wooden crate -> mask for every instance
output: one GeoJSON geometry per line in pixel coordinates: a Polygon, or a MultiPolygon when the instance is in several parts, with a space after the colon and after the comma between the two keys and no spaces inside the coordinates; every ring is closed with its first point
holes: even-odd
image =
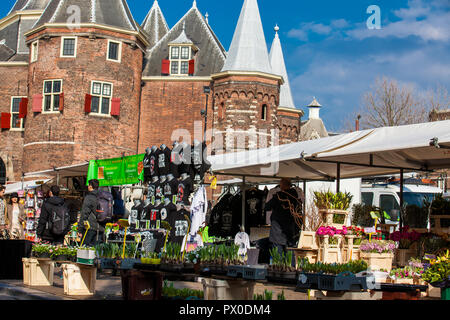
{"type": "Polygon", "coordinates": [[[23,281],[25,285],[34,286],[52,286],[54,278],[54,261],[47,259],[42,260],[34,258],[23,258],[23,281]]]}
{"type": "Polygon", "coordinates": [[[383,253],[381,254],[377,253],[373,253],[361,252],[360,255],[361,259],[366,261],[367,262],[369,267],[373,270],[377,270],[384,269],[388,271],[389,272],[392,270],[392,266],[394,255],[390,253],[383,253]]]}
{"type": "Polygon", "coordinates": [[[64,284],[64,294],[71,296],[91,296],[95,294],[96,278],[97,272],[97,268],[80,264],[62,264],[64,284]]]}
{"type": "Polygon", "coordinates": [[[316,237],[316,232],[312,231],[301,231],[301,232],[298,244],[298,248],[301,249],[318,249],[318,245],[316,237]]]}

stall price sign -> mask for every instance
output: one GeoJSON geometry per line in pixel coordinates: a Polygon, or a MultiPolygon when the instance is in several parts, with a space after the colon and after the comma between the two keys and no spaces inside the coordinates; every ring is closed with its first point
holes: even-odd
{"type": "Polygon", "coordinates": [[[95,179],[99,180],[100,186],[112,186],[130,184],[136,184],[144,180],[143,162],[145,153],[144,154],[136,155],[118,158],[99,160],[91,160],[89,164],[87,183],[90,179],[95,179]]]}

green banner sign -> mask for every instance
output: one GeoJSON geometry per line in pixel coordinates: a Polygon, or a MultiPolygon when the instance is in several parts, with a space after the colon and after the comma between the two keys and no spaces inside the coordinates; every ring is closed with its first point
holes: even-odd
{"type": "Polygon", "coordinates": [[[100,186],[114,186],[132,184],[138,183],[144,179],[143,161],[145,154],[136,155],[112,159],[96,160],[90,160],[87,181],[94,179],[99,180],[100,186]]]}

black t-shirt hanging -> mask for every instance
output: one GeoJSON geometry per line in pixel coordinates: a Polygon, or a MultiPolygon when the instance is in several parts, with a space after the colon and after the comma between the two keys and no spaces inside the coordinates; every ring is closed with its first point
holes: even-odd
{"type": "Polygon", "coordinates": [[[165,181],[164,183],[160,183],[159,180],[156,184],[155,182],[155,198],[156,200],[160,200],[163,199],[164,195],[164,191],[163,189],[165,181]]]}
{"type": "MultiPolygon", "coordinates": [[[[233,236],[233,230],[236,228],[233,223],[234,221],[238,221],[239,217],[233,218],[234,210],[235,208],[233,207],[234,197],[230,192],[221,198],[219,202],[215,205],[211,212],[211,216],[209,222],[209,234],[212,236],[218,236],[222,237],[233,236]]],[[[237,214],[240,212],[236,212],[237,214]]]]}
{"type": "Polygon", "coordinates": [[[265,224],[264,209],[265,199],[265,195],[264,191],[254,188],[246,191],[246,227],[250,228],[251,227],[256,227],[260,225],[265,224]]]}
{"type": "MultiPolygon", "coordinates": [[[[130,213],[130,229],[136,229],[137,225],[137,223],[136,222],[140,220],[140,217],[142,213],[144,206],[144,205],[142,202],[137,205],[135,205],[131,208],[130,213]]],[[[138,224],[139,226],[139,223],[138,224]]]]}
{"type": "Polygon", "coordinates": [[[167,180],[164,184],[163,190],[164,194],[164,198],[171,199],[169,200],[176,203],[178,191],[178,187],[179,183],[177,179],[173,178],[175,179],[173,179],[169,181],[167,180]]]}
{"type": "Polygon", "coordinates": [[[196,146],[195,144],[191,146],[192,150],[192,168],[194,172],[194,175],[199,175],[201,180],[203,180],[204,176],[207,171],[211,166],[205,157],[206,155],[206,143],[204,142],[196,146]]]}
{"type": "Polygon", "coordinates": [[[147,196],[151,201],[156,200],[156,189],[158,185],[159,187],[159,181],[155,181],[157,182],[151,182],[148,187],[148,192],[147,196]]]}
{"type": "Polygon", "coordinates": [[[180,176],[184,173],[185,173],[191,176],[195,173],[194,172],[191,165],[191,152],[190,147],[187,147],[184,151],[182,147],[179,152],[181,164],[178,167],[178,172],[180,176]]]}
{"type": "Polygon", "coordinates": [[[169,172],[170,159],[171,155],[171,150],[167,147],[163,150],[159,150],[158,154],[157,152],[158,162],[158,168],[160,176],[165,175],[167,175],[169,172]]]}
{"type": "MultiPolygon", "coordinates": [[[[171,222],[170,218],[177,210],[177,209],[176,205],[171,202],[168,204],[166,204],[164,203],[160,213],[161,219],[161,221],[165,221],[170,224],[171,224],[171,222]]],[[[172,224],[171,227],[173,228],[172,224]]]]}
{"type": "Polygon", "coordinates": [[[149,218],[150,222],[150,227],[154,229],[155,228],[160,228],[161,214],[161,209],[163,208],[163,204],[161,203],[157,206],[153,206],[150,210],[150,214],[149,218]]]}
{"type": "Polygon", "coordinates": [[[176,243],[182,245],[184,237],[188,232],[189,223],[186,219],[185,215],[189,216],[189,212],[183,209],[179,211],[171,211],[170,214],[169,219],[172,229],[169,236],[169,242],[176,243]]]}
{"type": "MultiPolygon", "coordinates": [[[[158,241],[156,241],[155,252],[160,253],[164,245],[165,240],[165,236],[164,233],[153,230],[152,230],[148,232],[150,233],[150,235],[148,240],[154,239],[158,241]]],[[[143,239],[143,244],[146,243],[146,239],[147,238],[143,239]]]]}
{"type": "Polygon", "coordinates": [[[160,177],[159,176],[158,159],[158,150],[159,152],[158,148],[157,150],[151,152],[150,155],[149,159],[150,163],[149,162],[150,170],[150,177],[152,178],[156,176],[160,177]]]}
{"type": "Polygon", "coordinates": [[[151,171],[151,161],[150,156],[151,158],[151,153],[149,154],[146,153],[143,160],[144,172],[144,182],[146,182],[150,181],[152,176],[151,171]]]}
{"type": "Polygon", "coordinates": [[[170,162],[169,167],[169,173],[171,173],[174,177],[178,179],[180,175],[180,170],[179,168],[181,164],[181,157],[179,151],[179,147],[174,147],[174,148],[171,152],[170,162]]]}
{"type": "Polygon", "coordinates": [[[187,205],[189,205],[189,197],[193,190],[193,183],[192,178],[188,177],[186,179],[182,180],[179,181],[178,186],[177,199],[177,203],[183,203],[187,205]]]}

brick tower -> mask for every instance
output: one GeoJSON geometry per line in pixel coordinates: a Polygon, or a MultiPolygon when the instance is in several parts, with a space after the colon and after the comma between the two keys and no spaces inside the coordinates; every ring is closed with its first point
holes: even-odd
{"type": "Polygon", "coordinates": [[[277,108],[279,101],[280,87],[283,83],[283,78],[272,73],[271,67],[259,11],[257,0],[245,0],[228,54],[226,62],[220,73],[212,75],[214,82],[214,148],[217,153],[224,149],[228,152],[267,147],[278,143],[276,136],[277,120],[277,108]]]}

